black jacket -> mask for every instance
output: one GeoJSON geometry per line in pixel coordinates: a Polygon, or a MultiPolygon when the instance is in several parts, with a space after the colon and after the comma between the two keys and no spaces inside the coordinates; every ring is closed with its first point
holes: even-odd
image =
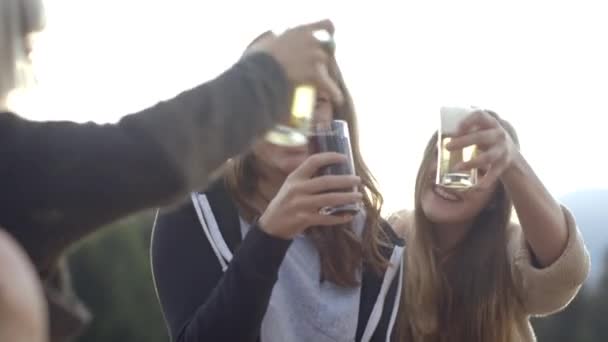
{"type": "MultiPolygon", "coordinates": [[[[187,203],[175,211],[159,214],[153,231],[151,253],[154,278],[159,298],[173,341],[186,342],[219,341],[243,342],[258,341],[261,325],[277,275],[279,267],[291,242],[273,237],[254,226],[242,242],[238,211],[225,186],[223,181],[216,181],[206,193],[207,197],[223,238],[234,255],[224,272],[199,220],[193,202],[187,203]]],[[[383,282],[384,277],[364,268],[362,283],[357,341],[360,341],[383,282]]],[[[398,270],[396,276],[386,284],[388,291],[380,320],[371,341],[384,341],[396,300],[400,274],[398,270]]],[[[402,245],[402,241],[396,236],[387,223],[384,227],[391,246],[402,245]]],[[[386,247],[382,251],[389,259],[394,249],[386,247]]]]}

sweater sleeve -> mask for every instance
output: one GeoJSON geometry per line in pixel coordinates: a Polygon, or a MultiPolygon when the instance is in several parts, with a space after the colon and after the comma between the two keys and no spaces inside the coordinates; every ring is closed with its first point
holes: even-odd
{"type": "Polygon", "coordinates": [[[291,242],[270,236],[254,225],[238,248],[226,271],[222,273],[218,262],[196,219],[191,205],[188,209],[160,216],[155,227],[152,246],[152,262],[154,278],[163,313],[170,330],[173,341],[186,342],[213,341],[256,341],[259,336],[261,324],[269,302],[272,289],[277,280],[279,267],[291,242]]]}
{"type": "Polygon", "coordinates": [[[509,229],[508,253],[511,259],[513,279],[524,309],[530,315],[544,315],[556,312],[566,307],[576,295],[588,274],[590,265],[590,258],[585,246],[581,235],[577,227],[573,216],[567,208],[562,207],[566,219],[568,230],[568,239],[567,244],[561,256],[552,264],[544,268],[537,267],[520,226],[512,225],[509,229]]]}
{"type": "Polygon", "coordinates": [[[193,190],[204,188],[211,174],[228,158],[242,151],[256,138],[287,113],[289,86],[281,66],[269,55],[258,53],[244,58],[217,78],[136,114],[128,115],[116,124],[97,125],[93,123],[79,124],[71,122],[32,122],[7,113],[0,114],[0,203],[0,224],[13,234],[25,248],[43,276],[53,265],[57,257],[66,247],[102,225],[145,208],[163,206],[177,201],[193,190]]]}

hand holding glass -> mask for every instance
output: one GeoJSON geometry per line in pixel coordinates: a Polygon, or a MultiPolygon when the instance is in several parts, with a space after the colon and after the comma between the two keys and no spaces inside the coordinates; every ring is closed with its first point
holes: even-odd
{"type": "MultiPolygon", "coordinates": [[[[352,153],[349,131],[347,122],[342,120],[334,120],[330,122],[313,125],[311,132],[308,138],[309,144],[309,150],[311,154],[327,152],[334,152],[346,155],[348,160],[347,163],[337,164],[330,165],[319,170],[319,176],[326,175],[356,175],[352,153]]],[[[320,213],[328,215],[344,215],[348,214],[355,215],[362,209],[359,203],[354,203],[335,207],[327,207],[321,208],[320,213]]],[[[358,191],[357,187],[350,189],[344,189],[344,191],[358,191]]]]}
{"type": "Polygon", "coordinates": [[[456,170],[454,167],[462,162],[470,161],[474,156],[476,152],[476,145],[468,146],[462,149],[450,151],[445,147],[458,132],[459,124],[477,109],[472,108],[460,107],[442,107],[440,110],[440,125],[438,133],[438,160],[436,180],[436,184],[451,188],[462,190],[470,188],[477,184],[478,178],[478,174],[477,169],[465,170],[456,170]]]}

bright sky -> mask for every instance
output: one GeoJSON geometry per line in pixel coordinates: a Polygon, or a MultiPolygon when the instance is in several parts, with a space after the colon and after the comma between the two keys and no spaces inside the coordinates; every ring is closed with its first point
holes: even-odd
{"type": "Polygon", "coordinates": [[[32,119],[114,122],[123,115],[136,111],[214,77],[235,62],[248,42],[265,29],[331,17],[336,25],[337,56],[358,110],[364,157],[378,179],[386,200],[386,212],[413,205],[413,186],[422,151],[438,120],[439,108],[443,104],[464,103],[493,109],[513,123],[519,133],[524,154],[551,191],[558,196],[581,188],[608,188],[606,141],[608,78],[608,23],[604,1],[575,0],[445,1],[430,0],[408,1],[383,1],[309,0],[300,2],[279,0],[167,1],[137,0],[47,0],[48,28],[39,40],[34,60],[39,83],[26,105],[20,101],[22,111],[32,119]]]}

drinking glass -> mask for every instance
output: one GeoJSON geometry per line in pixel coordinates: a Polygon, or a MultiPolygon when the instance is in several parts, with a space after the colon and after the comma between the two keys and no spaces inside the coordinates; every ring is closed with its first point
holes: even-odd
{"type": "Polygon", "coordinates": [[[448,150],[446,146],[458,132],[459,124],[477,109],[464,107],[441,107],[440,112],[440,121],[438,137],[438,163],[437,168],[436,183],[445,187],[464,190],[472,187],[477,184],[478,178],[478,173],[477,169],[465,170],[456,170],[454,169],[457,164],[471,160],[474,156],[476,152],[476,145],[468,146],[458,150],[448,150]]]}
{"type": "MultiPolygon", "coordinates": [[[[352,150],[350,142],[350,136],[347,122],[343,120],[334,120],[329,122],[316,124],[312,127],[308,138],[310,154],[328,152],[334,152],[343,154],[347,156],[347,163],[342,163],[329,165],[320,169],[318,175],[356,175],[352,154],[352,150]]],[[[328,215],[337,215],[356,214],[361,208],[360,203],[354,203],[335,207],[327,207],[321,208],[320,213],[328,215]]],[[[352,191],[359,191],[356,187],[348,189],[342,189],[341,191],[349,192],[352,191]]]]}

